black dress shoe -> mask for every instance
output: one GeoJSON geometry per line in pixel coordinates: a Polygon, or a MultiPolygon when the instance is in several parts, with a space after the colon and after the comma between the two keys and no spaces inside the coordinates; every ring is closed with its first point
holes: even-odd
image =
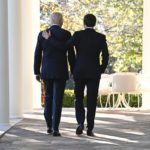
{"type": "Polygon", "coordinates": [[[53,136],[60,136],[62,135],[58,132],[60,131],[54,131],[53,134],[53,136]]]}
{"type": "Polygon", "coordinates": [[[50,127],[47,131],[47,134],[52,134],[52,129],[50,127]]]}
{"type": "Polygon", "coordinates": [[[84,126],[83,125],[79,125],[76,130],[76,134],[79,135],[81,135],[83,132],[84,126]]]}
{"type": "Polygon", "coordinates": [[[90,136],[94,136],[94,134],[91,130],[87,130],[87,135],[90,136]]]}

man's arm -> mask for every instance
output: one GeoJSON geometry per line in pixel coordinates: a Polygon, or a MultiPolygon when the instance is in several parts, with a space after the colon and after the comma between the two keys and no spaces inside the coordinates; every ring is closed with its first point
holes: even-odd
{"type": "Polygon", "coordinates": [[[50,30],[49,32],[43,31],[42,35],[44,39],[45,38],[48,42],[48,43],[52,45],[54,47],[61,50],[68,49],[71,47],[72,47],[76,44],[77,40],[77,36],[76,31],[72,37],[70,35],[70,38],[65,42],[60,41],[52,38],[54,37],[52,36],[50,30]]]}
{"type": "Polygon", "coordinates": [[[102,62],[101,69],[101,73],[104,73],[106,68],[108,64],[109,56],[108,47],[106,41],[106,37],[104,37],[104,43],[102,49],[102,62]]]}
{"type": "MultiPolygon", "coordinates": [[[[73,45],[70,44],[70,47],[68,47],[68,59],[70,67],[71,73],[72,75],[73,73],[73,71],[75,63],[75,54],[74,50],[73,45]]],[[[71,38],[71,34],[69,33],[68,39],[72,39],[71,38]]],[[[68,40],[68,41],[69,41],[70,40],[68,40]]],[[[69,45],[69,44],[68,43],[68,45],[69,45]]]]}
{"type": "Polygon", "coordinates": [[[34,73],[36,76],[36,78],[39,82],[40,80],[40,76],[39,78],[40,74],[40,69],[42,58],[42,52],[41,39],[40,34],[39,34],[36,47],[34,57],[34,73]]]}

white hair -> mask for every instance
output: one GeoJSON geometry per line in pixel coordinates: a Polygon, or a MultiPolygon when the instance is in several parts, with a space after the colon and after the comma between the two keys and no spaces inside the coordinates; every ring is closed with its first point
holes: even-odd
{"type": "Polygon", "coordinates": [[[63,18],[61,13],[55,12],[56,13],[52,13],[50,17],[50,21],[51,25],[54,24],[59,24],[63,22],[63,18]]]}

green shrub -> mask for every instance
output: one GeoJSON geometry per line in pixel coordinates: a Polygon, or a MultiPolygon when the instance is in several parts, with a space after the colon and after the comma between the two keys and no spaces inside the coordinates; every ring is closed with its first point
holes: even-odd
{"type": "MultiPolygon", "coordinates": [[[[63,103],[63,107],[74,107],[75,103],[75,97],[74,90],[68,90],[70,89],[66,90],[65,90],[64,94],[63,103]]],[[[84,100],[84,105],[86,108],[86,97],[85,95],[83,102],[84,100]]]]}
{"type": "Polygon", "coordinates": [[[74,90],[65,90],[64,94],[63,103],[63,107],[74,107],[74,101],[75,99],[74,90]]]}
{"type": "MultiPolygon", "coordinates": [[[[74,107],[74,103],[75,99],[74,90],[65,90],[63,102],[63,107],[74,107]]],[[[138,96],[136,95],[130,95],[130,101],[129,105],[132,107],[137,107],[138,105],[138,96]]],[[[107,96],[103,95],[101,98],[102,104],[103,106],[104,107],[105,107],[107,99],[107,96]]],[[[100,99],[100,97],[98,97],[97,103],[97,107],[101,107],[99,99],[100,99]]],[[[113,96],[111,94],[110,101],[112,107],[113,105],[113,101],[112,103],[113,96]]],[[[116,102],[118,96],[116,93],[114,96],[114,101],[116,102]]],[[[84,98],[84,105],[86,108],[86,95],[84,98]]],[[[139,104],[140,108],[142,104],[142,98],[140,95],[140,106],[139,104]]],[[[126,93],[126,96],[125,96],[128,101],[128,96],[126,93]]]]}

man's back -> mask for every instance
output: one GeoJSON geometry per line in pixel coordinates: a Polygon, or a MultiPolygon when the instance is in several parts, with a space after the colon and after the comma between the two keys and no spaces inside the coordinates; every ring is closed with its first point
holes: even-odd
{"type": "Polygon", "coordinates": [[[76,48],[76,54],[77,52],[76,61],[74,72],[74,77],[77,78],[100,78],[100,74],[104,72],[103,71],[107,65],[108,59],[108,53],[105,36],[102,34],[98,33],[93,29],[88,28],[86,29],[81,31],[75,32],[74,36],[73,37],[74,44],[76,48]],[[99,57],[101,52],[104,54],[102,55],[106,58],[103,58],[103,66],[100,66],[100,62],[99,57]]]}
{"type": "MultiPolygon", "coordinates": [[[[67,49],[60,50],[54,47],[50,44],[49,44],[48,40],[45,40],[42,36],[42,32],[39,34],[38,41],[35,53],[35,57],[34,68],[35,74],[39,74],[40,72],[39,68],[40,68],[39,64],[40,60],[40,55],[43,53],[42,67],[41,72],[41,78],[44,79],[62,78],[66,79],[68,78],[68,74],[67,57],[67,49]]],[[[71,36],[70,32],[67,31],[63,29],[56,25],[55,25],[46,31],[51,31],[52,35],[54,35],[54,40],[64,41],[62,42],[64,42],[68,40],[71,36]]],[[[69,63],[72,65],[74,60],[74,56],[69,55],[72,59],[73,60],[69,59],[71,61],[73,61],[69,63]]],[[[73,51],[72,47],[70,51],[73,51]]],[[[73,52],[70,54],[74,55],[73,52]]]]}

